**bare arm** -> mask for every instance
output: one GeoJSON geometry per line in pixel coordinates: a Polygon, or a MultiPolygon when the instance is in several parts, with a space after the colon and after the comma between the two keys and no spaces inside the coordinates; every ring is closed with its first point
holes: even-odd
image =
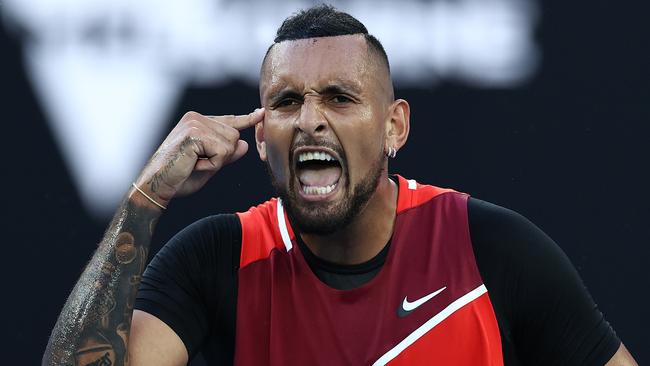
{"type": "Polygon", "coordinates": [[[633,357],[622,343],[621,343],[620,347],[610,360],[609,360],[605,366],[638,366],[637,362],[635,361],[633,357]]]}
{"type": "Polygon", "coordinates": [[[178,335],[166,324],[156,317],[144,311],[135,310],[133,316],[131,328],[131,334],[129,346],[129,357],[131,365],[164,365],[175,366],[186,365],[190,359],[184,344],[178,335]]]}
{"type": "MultiPolygon", "coordinates": [[[[43,358],[43,365],[118,365],[141,364],[173,365],[187,362],[187,352],[180,338],[160,320],[144,312],[135,313],[135,331],[131,332],[133,307],[141,276],[146,264],[151,236],[162,209],[132,187],[122,202],[98,248],[71,293],[55,325],[43,358]]],[[[184,116],[147,164],[135,184],[155,201],[165,207],[173,197],[193,193],[202,187],[223,165],[235,161],[245,154],[248,148],[246,142],[239,140],[239,129],[250,127],[261,121],[264,115],[263,109],[244,116],[207,117],[191,111],[184,116]]]]}
{"type": "Polygon", "coordinates": [[[101,365],[128,364],[126,353],[134,301],[141,274],[145,267],[152,230],[161,210],[149,203],[139,201],[133,188],[113,219],[99,247],[74,288],[60,315],[49,342],[43,359],[43,364],[52,365],[101,365]]]}

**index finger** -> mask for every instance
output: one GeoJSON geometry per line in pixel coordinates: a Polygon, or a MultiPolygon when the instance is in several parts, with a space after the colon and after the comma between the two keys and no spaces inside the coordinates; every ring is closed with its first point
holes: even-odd
{"type": "Polygon", "coordinates": [[[242,130],[255,125],[263,120],[265,111],[264,107],[256,109],[252,112],[246,115],[217,116],[205,116],[209,118],[209,119],[223,123],[238,130],[242,130]]]}

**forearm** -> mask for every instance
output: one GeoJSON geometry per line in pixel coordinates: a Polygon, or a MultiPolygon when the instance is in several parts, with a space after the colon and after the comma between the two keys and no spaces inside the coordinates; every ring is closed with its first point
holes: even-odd
{"type": "Polygon", "coordinates": [[[162,210],[174,196],[190,194],[201,188],[223,165],[234,162],[246,153],[248,146],[240,137],[238,130],[254,126],[264,119],[264,109],[259,109],[247,115],[235,116],[204,116],[195,112],[186,113],[146,165],[136,183],[150,198],[145,198],[142,193],[132,188],[114,218],[96,252],[70,295],[54,328],[43,358],[43,365],[128,365],[128,341],[135,297],[146,262],[153,228],[162,210]]]}
{"type": "Polygon", "coordinates": [[[138,192],[131,189],[112,221],[103,239],[70,295],[53,330],[43,358],[43,365],[119,365],[128,364],[128,354],[127,347],[133,306],[141,275],[145,267],[153,229],[160,214],[160,209],[147,202],[138,196],[138,192]]]}

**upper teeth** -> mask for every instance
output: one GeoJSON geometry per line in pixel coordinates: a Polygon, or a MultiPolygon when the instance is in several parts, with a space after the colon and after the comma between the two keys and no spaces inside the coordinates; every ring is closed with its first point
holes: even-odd
{"type": "Polygon", "coordinates": [[[312,160],[334,161],[336,161],[336,159],[329,154],[325,152],[302,152],[298,157],[298,161],[301,162],[312,160]]]}

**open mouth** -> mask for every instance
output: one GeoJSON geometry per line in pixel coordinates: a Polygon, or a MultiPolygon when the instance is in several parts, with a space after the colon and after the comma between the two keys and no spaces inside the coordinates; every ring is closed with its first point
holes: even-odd
{"type": "Polygon", "coordinates": [[[326,197],[333,193],[338,186],[342,173],[342,167],[334,152],[327,151],[327,149],[301,149],[294,153],[295,158],[296,175],[299,182],[302,195],[313,198],[326,197]]]}

